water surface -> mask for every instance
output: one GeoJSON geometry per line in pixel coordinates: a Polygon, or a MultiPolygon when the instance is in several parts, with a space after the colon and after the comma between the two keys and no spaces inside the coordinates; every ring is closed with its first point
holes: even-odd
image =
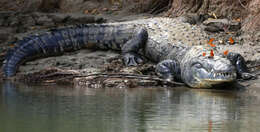
{"type": "Polygon", "coordinates": [[[184,88],[147,88],[125,89],[108,88],[104,89],[73,88],[70,86],[30,86],[22,84],[14,84],[6,82],[0,85],[0,132],[95,132],[133,132],[137,131],[144,132],[166,132],[179,131],[184,132],[188,131],[199,132],[208,132],[229,131],[244,132],[248,131],[252,132],[256,132],[260,130],[260,102],[259,97],[240,89],[228,90],[195,90],[184,88]]]}

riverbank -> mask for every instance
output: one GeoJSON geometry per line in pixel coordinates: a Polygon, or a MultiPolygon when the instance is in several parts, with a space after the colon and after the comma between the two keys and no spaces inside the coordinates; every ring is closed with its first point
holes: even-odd
{"type": "MultiPolygon", "coordinates": [[[[124,67],[120,58],[120,53],[112,51],[101,51],[85,50],[67,53],[61,56],[52,57],[34,60],[26,63],[20,66],[16,79],[16,80],[20,80],[50,83],[71,83],[81,85],[87,85],[91,83],[106,82],[108,86],[116,86],[111,84],[115,83],[120,87],[135,87],[142,84],[145,85],[165,85],[159,80],[155,81],[155,80],[148,79],[144,82],[134,79],[124,78],[123,75],[112,79],[102,77],[93,82],[93,78],[76,78],[72,76],[86,76],[90,74],[98,74],[102,73],[109,74],[116,74],[121,73],[130,74],[155,76],[154,70],[154,66],[151,62],[147,61],[148,64],[137,66],[139,67],[124,67]]],[[[8,48],[12,48],[16,42],[31,34],[39,34],[48,30],[77,24],[94,23],[114,22],[132,20],[160,16],[165,16],[164,13],[154,14],[135,12],[134,11],[130,12],[131,8],[123,8],[119,5],[113,4],[107,7],[101,7],[96,10],[97,6],[93,3],[91,8],[84,9],[84,12],[73,11],[69,12],[64,12],[60,11],[54,13],[38,12],[38,10],[26,12],[12,11],[0,11],[0,67],[4,60],[4,56],[8,48]]],[[[225,50],[233,51],[242,54],[245,58],[249,67],[260,64],[260,32],[245,32],[241,30],[241,20],[237,19],[230,19],[226,18],[220,19],[216,19],[215,14],[211,14],[209,19],[200,24],[201,27],[212,32],[207,32],[210,38],[214,38],[214,44],[223,46],[225,50]],[[216,28],[210,29],[204,27],[208,25],[214,25],[216,28]],[[232,45],[229,43],[231,37],[235,41],[232,45]]],[[[252,69],[253,72],[256,68],[252,69]]]]}

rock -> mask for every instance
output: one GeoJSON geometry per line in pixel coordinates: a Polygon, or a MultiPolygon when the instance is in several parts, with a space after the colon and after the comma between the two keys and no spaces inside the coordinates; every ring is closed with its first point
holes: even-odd
{"type": "Polygon", "coordinates": [[[8,11],[0,11],[0,26],[4,26],[5,22],[8,17],[12,16],[14,12],[8,11]]]}
{"type": "Polygon", "coordinates": [[[94,23],[98,23],[105,22],[106,20],[100,17],[96,17],[91,15],[79,14],[69,14],[66,22],[70,24],[79,24],[94,23]]]}
{"type": "Polygon", "coordinates": [[[0,11],[1,9],[4,10],[12,10],[20,12],[30,12],[37,11],[40,7],[41,4],[43,0],[1,0],[0,2],[1,8],[0,6],[0,11]]]}
{"type": "Polygon", "coordinates": [[[59,8],[59,4],[61,0],[42,0],[40,7],[38,10],[38,11],[45,12],[49,12],[47,13],[52,12],[57,12],[59,8]]]}
{"type": "Polygon", "coordinates": [[[50,18],[51,18],[54,23],[61,23],[65,22],[68,17],[69,19],[69,14],[54,13],[51,13],[46,15],[50,18]]]}
{"type": "Polygon", "coordinates": [[[207,19],[209,20],[205,20],[203,23],[203,24],[205,27],[204,29],[207,31],[212,32],[227,31],[236,31],[240,30],[241,26],[241,24],[239,22],[235,21],[230,21],[226,19],[207,19]]]}
{"type": "Polygon", "coordinates": [[[11,16],[13,17],[7,17],[9,18],[5,21],[4,26],[16,27],[16,26],[20,25],[19,22],[19,18],[15,16],[11,16]]]}
{"type": "Polygon", "coordinates": [[[258,48],[256,48],[257,53],[260,53],[260,47],[258,48]]]}
{"type": "Polygon", "coordinates": [[[43,0],[26,0],[24,4],[24,8],[20,9],[21,12],[31,12],[38,11],[39,10],[42,3],[42,1],[45,1],[43,0]]]}
{"type": "Polygon", "coordinates": [[[9,27],[0,27],[0,42],[3,42],[8,40],[9,38],[15,31],[13,28],[9,27]]]}
{"type": "Polygon", "coordinates": [[[209,18],[209,16],[204,14],[203,14],[190,13],[186,14],[184,16],[176,18],[179,19],[184,22],[186,22],[192,24],[200,24],[205,20],[209,18]]]}
{"type": "Polygon", "coordinates": [[[91,10],[95,9],[100,8],[100,3],[96,1],[92,1],[80,0],[60,0],[60,5],[59,3],[60,11],[62,12],[66,12],[66,13],[70,12],[71,13],[76,12],[80,12],[82,13],[86,10],[91,10]]]}
{"type": "Polygon", "coordinates": [[[28,27],[33,26],[37,23],[36,22],[32,16],[30,15],[23,15],[25,16],[20,16],[19,20],[21,24],[25,27],[30,28],[28,27]]]}
{"type": "Polygon", "coordinates": [[[37,25],[46,26],[54,26],[55,25],[51,18],[47,17],[46,15],[42,15],[41,17],[40,15],[38,19],[36,19],[36,23],[37,25]]]}
{"type": "MultiPolygon", "coordinates": [[[[97,17],[92,15],[88,15],[77,13],[64,13],[66,14],[58,13],[51,13],[47,14],[43,13],[34,13],[33,15],[35,19],[40,19],[40,21],[44,20],[48,20],[51,23],[60,24],[68,24],[73,25],[78,24],[95,23],[101,23],[106,22],[106,19],[105,19],[101,17],[97,17]]],[[[51,25],[53,24],[49,24],[51,25]]]]}

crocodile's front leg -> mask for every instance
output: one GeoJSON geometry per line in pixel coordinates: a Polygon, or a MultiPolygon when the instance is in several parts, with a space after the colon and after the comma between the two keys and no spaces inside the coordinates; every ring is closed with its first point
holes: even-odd
{"type": "Polygon", "coordinates": [[[245,80],[251,79],[255,79],[256,77],[256,75],[249,73],[248,66],[247,68],[246,63],[244,59],[241,55],[237,53],[229,52],[229,55],[228,53],[227,57],[232,63],[236,68],[237,72],[239,78],[241,78],[245,80]]]}
{"type": "Polygon", "coordinates": [[[164,60],[157,64],[156,68],[156,72],[159,76],[168,81],[174,81],[172,80],[180,81],[181,79],[181,71],[179,62],[175,60],[164,60]]]}
{"type": "Polygon", "coordinates": [[[137,30],[136,33],[134,33],[133,37],[123,45],[122,49],[123,57],[124,64],[128,66],[136,66],[138,64],[143,62],[140,55],[138,55],[138,51],[143,48],[148,38],[148,34],[146,30],[147,29],[140,28],[142,29],[137,30]]]}

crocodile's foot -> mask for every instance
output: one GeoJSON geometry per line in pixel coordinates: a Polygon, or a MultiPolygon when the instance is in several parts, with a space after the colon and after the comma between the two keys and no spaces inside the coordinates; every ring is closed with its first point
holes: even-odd
{"type": "Polygon", "coordinates": [[[133,53],[127,53],[123,55],[123,61],[126,66],[135,66],[139,64],[143,63],[143,60],[140,56],[140,55],[133,53]]]}
{"type": "Polygon", "coordinates": [[[179,63],[175,60],[164,60],[157,64],[156,68],[156,72],[160,77],[166,81],[173,81],[177,79],[179,78],[175,75],[180,75],[180,67],[179,63]]]}

